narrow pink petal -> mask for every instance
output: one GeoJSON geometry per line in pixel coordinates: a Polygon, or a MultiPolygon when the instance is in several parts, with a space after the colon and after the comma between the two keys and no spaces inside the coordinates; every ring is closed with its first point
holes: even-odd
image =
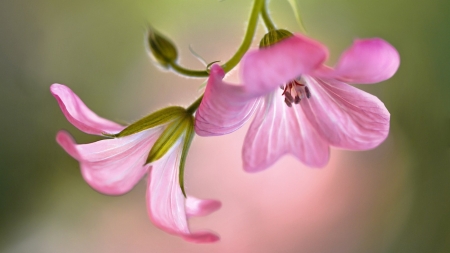
{"type": "Polygon", "coordinates": [[[389,132],[390,114],[381,101],[376,97],[349,85],[335,80],[316,79],[309,77],[304,77],[311,93],[311,98],[306,100],[301,103],[303,109],[310,122],[314,127],[331,145],[342,148],[354,150],[367,150],[375,147],[385,140],[389,132]]]}
{"type": "Polygon", "coordinates": [[[216,242],[220,240],[220,237],[215,234],[212,233],[207,231],[197,231],[197,232],[187,235],[182,235],[183,239],[184,239],[187,241],[194,243],[211,243],[216,242]]]}
{"type": "Polygon", "coordinates": [[[302,35],[295,35],[276,44],[270,47],[251,51],[244,56],[241,65],[242,67],[241,72],[243,81],[248,92],[256,96],[262,96],[272,91],[281,85],[302,75],[310,73],[321,66],[328,56],[327,48],[320,43],[302,35]]]}
{"type": "Polygon", "coordinates": [[[85,180],[92,188],[104,194],[115,195],[123,194],[131,190],[147,171],[148,166],[144,166],[146,160],[151,147],[157,138],[162,129],[150,129],[125,137],[114,139],[107,139],[88,144],[77,145],[69,135],[65,131],[60,131],[57,136],[57,141],[71,156],[79,161],[82,174],[85,180]]]}
{"type": "Polygon", "coordinates": [[[71,156],[75,159],[78,160],[80,159],[80,155],[76,147],[76,144],[71,135],[65,131],[62,130],[57,133],[56,140],[59,145],[71,156]]]}
{"type": "Polygon", "coordinates": [[[71,89],[64,85],[58,84],[54,84],[50,86],[50,91],[57,101],[61,109],[67,120],[80,130],[86,133],[90,134],[101,135],[104,133],[117,133],[121,131],[124,127],[114,122],[105,119],[100,117],[90,110],[83,102],[71,89]]]}
{"type": "Polygon", "coordinates": [[[327,76],[331,78],[336,78],[344,82],[350,83],[365,84],[377,83],[388,79],[392,77],[398,69],[400,62],[399,54],[395,48],[384,40],[377,38],[367,39],[355,40],[352,46],[343,53],[335,68],[335,70],[328,73],[327,76]]]}
{"type": "Polygon", "coordinates": [[[219,65],[216,64],[211,67],[210,75],[203,99],[195,116],[195,129],[197,134],[201,136],[212,136],[228,134],[237,130],[246,122],[251,115],[255,107],[257,100],[244,93],[242,86],[233,85],[223,82],[224,72],[219,65]]]}
{"type": "Polygon", "coordinates": [[[267,96],[258,111],[245,138],[243,149],[243,155],[244,169],[249,172],[257,172],[267,168],[277,161],[282,155],[290,153],[297,157],[301,161],[305,164],[311,167],[322,167],[326,165],[329,159],[329,148],[327,143],[323,140],[309,123],[299,105],[294,105],[290,108],[284,103],[281,89],[280,92],[275,92],[267,96]]]}
{"type": "Polygon", "coordinates": [[[199,243],[207,243],[219,240],[219,238],[216,234],[207,231],[191,232],[188,225],[187,219],[189,207],[186,207],[186,200],[181,191],[178,174],[182,148],[181,139],[164,157],[152,164],[152,168],[149,174],[147,192],[147,207],[150,218],[156,226],[169,233],[180,236],[188,241],[199,243]]]}
{"type": "Polygon", "coordinates": [[[209,214],[217,210],[221,207],[221,202],[216,200],[204,199],[206,200],[196,198],[194,197],[188,196],[188,197],[185,204],[186,208],[186,213],[188,217],[200,216],[204,216],[209,214]]]}

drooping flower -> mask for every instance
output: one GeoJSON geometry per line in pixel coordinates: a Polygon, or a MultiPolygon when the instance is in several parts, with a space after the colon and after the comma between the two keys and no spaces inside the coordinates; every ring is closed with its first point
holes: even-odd
{"type": "MultiPolygon", "coordinates": [[[[145,127],[134,125],[134,131],[117,138],[101,140],[93,143],[77,145],[67,132],[61,130],[57,135],[56,140],[64,149],[67,153],[80,162],[81,172],[86,182],[93,188],[102,193],[110,195],[119,195],[130,191],[146,173],[148,178],[146,199],[149,217],[157,227],[171,234],[180,236],[188,241],[200,243],[214,242],[220,239],[217,235],[208,231],[190,232],[187,218],[195,216],[204,216],[220,208],[221,202],[214,200],[203,200],[188,196],[184,197],[179,184],[179,175],[178,171],[183,153],[185,138],[190,138],[186,132],[176,132],[177,128],[173,126],[183,122],[176,117],[177,107],[169,112],[164,112],[162,124],[155,124],[145,127]],[[176,138],[169,150],[164,153],[159,154],[160,158],[151,162],[147,163],[150,150],[153,146],[157,146],[160,136],[169,132],[168,138],[176,138]],[[176,134],[170,133],[167,129],[174,130],[176,134]]],[[[80,130],[86,133],[98,135],[124,133],[127,128],[116,123],[100,117],[91,111],[72,90],[63,85],[53,84],[50,89],[67,119],[80,130]]],[[[184,109],[178,106],[179,110],[184,109]]]]}
{"type": "Polygon", "coordinates": [[[382,39],[377,38],[356,40],[351,47],[342,54],[336,66],[332,69],[324,64],[328,56],[327,48],[320,43],[302,35],[294,35],[271,46],[248,52],[243,58],[240,68],[242,84],[236,85],[223,82],[224,72],[219,65],[212,66],[204,97],[196,115],[195,129],[197,134],[203,136],[210,136],[228,134],[238,129],[256,112],[255,116],[245,138],[243,148],[243,163],[245,171],[254,172],[262,170],[272,165],[284,154],[292,154],[309,167],[324,167],[329,159],[329,146],[352,150],[367,150],[375,147],[385,140],[389,131],[390,114],[381,101],[376,97],[347,84],[367,84],[381,82],[393,76],[399,65],[399,56],[395,48],[382,39]]]}

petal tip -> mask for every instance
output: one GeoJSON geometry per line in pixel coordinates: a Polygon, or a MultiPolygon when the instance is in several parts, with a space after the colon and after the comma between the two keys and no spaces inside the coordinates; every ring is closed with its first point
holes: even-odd
{"type": "Polygon", "coordinates": [[[197,232],[182,236],[184,240],[194,243],[212,243],[216,242],[220,240],[220,237],[217,235],[211,232],[203,231],[199,232],[197,232]]]}
{"type": "Polygon", "coordinates": [[[78,151],[77,151],[75,142],[71,135],[67,132],[63,130],[62,130],[57,133],[56,138],[57,143],[71,156],[75,159],[78,160],[79,160],[80,157],[78,151]]]}

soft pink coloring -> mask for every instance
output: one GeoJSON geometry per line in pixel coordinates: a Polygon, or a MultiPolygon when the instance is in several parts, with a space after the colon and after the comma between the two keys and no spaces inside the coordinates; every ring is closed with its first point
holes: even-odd
{"type": "Polygon", "coordinates": [[[243,151],[243,162],[245,171],[256,172],[269,167],[285,154],[292,154],[309,167],[323,167],[329,162],[329,146],[352,150],[365,150],[375,148],[387,138],[389,132],[390,114],[382,102],[376,97],[348,84],[369,84],[383,81],[393,76],[399,67],[400,60],[398,52],[387,42],[378,38],[357,40],[342,54],[335,68],[328,67],[324,63],[328,57],[328,49],[320,43],[302,35],[295,35],[269,47],[250,51],[244,57],[240,66],[242,85],[233,85],[223,81],[225,73],[218,64],[212,67],[203,100],[197,112],[195,125],[197,134],[204,136],[211,136],[227,134],[239,129],[252,115],[256,114],[244,140],[243,151]]]}
{"type": "MultiPolygon", "coordinates": [[[[80,162],[81,172],[86,182],[93,188],[102,193],[110,195],[119,195],[130,191],[146,173],[147,175],[147,192],[146,196],[148,213],[150,218],[157,227],[169,233],[180,236],[188,241],[200,243],[214,242],[220,239],[217,235],[209,231],[191,232],[188,226],[188,218],[194,216],[204,216],[220,208],[221,202],[214,200],[202,200],[188,196],[184,197],[178,183],[178,170],[181,156],[183,136],[162,158],[150,164],[145,164],[149,151],[164,129],[165,125],[157,126],[125,137],[101,140],[93,143],[77,145],[67,132],[61,130],[57,135],[56,140],[64,149],[67,153],[80,162]]],[[[80,130],[89,134],[101,135],[104,133],[115,134],[126,128],[116,123],[98,116],[89,109],[72,90],[62,84],[53,84],[50,89],[58,103],[67,120],[80,130]]]]}

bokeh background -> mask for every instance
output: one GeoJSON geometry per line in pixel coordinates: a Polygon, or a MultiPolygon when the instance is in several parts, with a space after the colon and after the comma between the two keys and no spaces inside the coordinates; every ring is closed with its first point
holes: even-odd
{"type": "MultiPolygon", "coordinates": [[[[129,194],[118,197],[105,196],[94,191],[83,181],[76,161],[70,158],[55,142],[55,134],[60,128],[70,131],[79,143],[93,142],[99,138],[82,134],[67,122],[49,91],[49,86],[54,82],[68,84],[98,115],[121,122],[131,122],[157,109],[170,104],[189,105],[198,95],[203,79],[187,79],[155,67],[145,50],[145,29],[150,23],[178,44],[182,65],[194,68],[203,67],[189,52],[189,45],[209,62],[217,60],[226,61],[238,47],[243,38],[252,0],[169,0],[165,1],[149,0],[0,0],[0,251],[10,253],[113,252],[287,252],[450,252],[450,2],[437,0],[298,0],[309,35],[325,43],[331,51],[330,65],[334,63],[340,54],[355,38],[382,37],[394,45],[400,53],[402,62],[398,72],[392,79],[376,85],[358,86],[379,97],[391,112],[391,131],[388,139],[378,148],[363,153],[332,149],[331,161],[325,169],[311,170],[287,155],[267,171],[256,174],[247,174],[242,170],[240,150],[247,126],[231,135],[212,138],[195,138],[187,161],[186,174],[187,191],[194,196],[221,200],[224,207],[209,216],[191,220],[192,229],[211,229],[221,235],[222,241],[209,245],[191,244],[157,229],[148,219],[145,207],[145,181],[140,182],[129,194]]],[[[270,5],[271,12],[278,27],[301,31],[286,0],[273,0],[270,5]]],[[[237,80],[235,70],[229,79],[237,80]]],[[[258,38],[265,30],[259,27],[258,38]]]]}

